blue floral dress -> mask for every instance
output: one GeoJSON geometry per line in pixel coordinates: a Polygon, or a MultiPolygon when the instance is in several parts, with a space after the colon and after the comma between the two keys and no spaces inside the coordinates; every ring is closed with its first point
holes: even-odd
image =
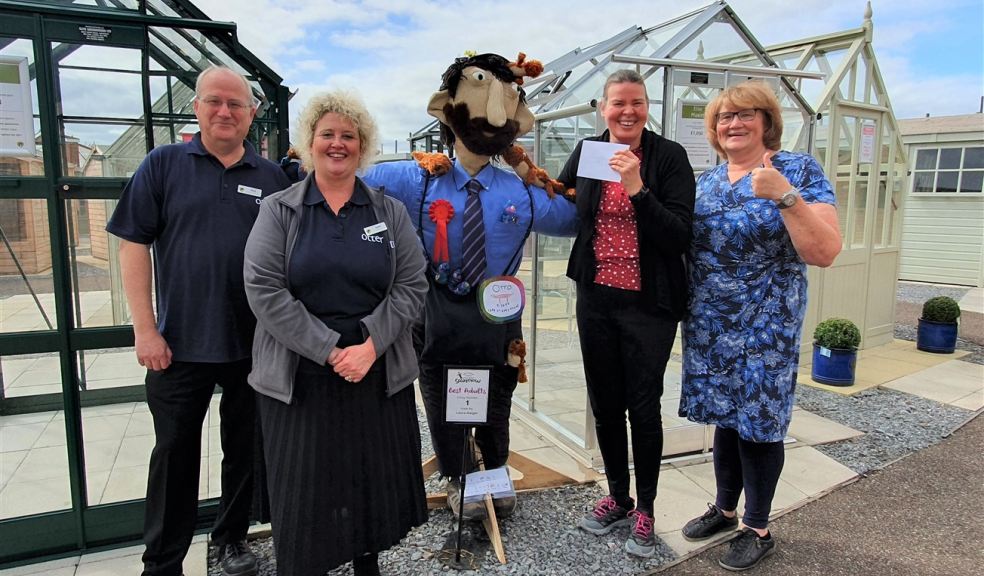
{"type": "MultiPolygon", "coordinates": [[[[735,429],[743,440],[758,442],[780,442],[786,435],[792,410],[798,365],[800,333],[807,303],[806,266],[796,253],[774,201],[755,198],[748,175],[731,185],[726,163],[705,172],[698,178],[689,273],[691,296],[689,315],[683,323],[683,381],[678,415],[697,422],[735,429]]],[[[805,202],[835,204],[835,196],[820,166],[812,156],[779,151],[772,159],[773,165],[799,190],[805,202]]]]}

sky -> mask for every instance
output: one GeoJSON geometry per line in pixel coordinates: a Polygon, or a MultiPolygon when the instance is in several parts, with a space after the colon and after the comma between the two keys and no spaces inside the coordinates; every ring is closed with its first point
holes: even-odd
{"type": "MultiPolygon", "coordinates": [[[[300,90],[291,103],[292,120],[309,97],[317,92],[339,88],[357,91],[378,122],[385,151],[390,153],[397,139],[401,151],[407,150],[406,136],[430,122],[425,107],[447,66],[465,51],[496,52],[512,59],[519,50],[546,63],[578,47],[588,47],[632,26],[647,28],[709,4],[707,0],[589,2],[578,0],[500,0],[496,2],[415,0],[237,0],[193,0],[211,19],[236,22],[240,42],[274,68],[291,90],[300,90]]],[[[984,92],[984,4],[979,0],[873,0],[873,47],[897,118],[975,113],[979,110],[984,92]]],[[[731,7],[760,42],[767,45],[856,28],[862,25],[865,8],[864,0],[782,0],[732,0],[731,7]]]]}
{"type": "MultiPolygon", "coordinates": [[[[213,20],[237,23],[239,42],[283,77],[285,86],[297,93],[290,104],[291,130],[300,109],[314,93],[340,88],[355,91],[362,97],[379,125],[384,152],[408,151],[407,135],[432,121],[425,111],[429,98],[439,87],[441,75],[451,62],[466,51],[495,52],[513,60],[519,51],[546,63],[579,47],[587,48],[631,27],[649,28],[708,5],[709,0],[587,2],[582,0],[500,0],[493,2],[459,0],[191,0],[213,20]]],[[[984,3],[980,0],[873,0],[873,40],[878,64],[897,118],[978,113],[984,91],[984,3]]],[[[765,46],[861,27],[865,10],[865,0],[731,0],[730,5],[758,41],[765,46]]],[[[66,114],[140,118],[139,75],[87,73],[65,70],[62,76],[62,99],[66,114]]],[[[140,70],[139,51],[89,46],[71,55],[62,64],[88,64],[99,53],[116,68],[140,70]]],[[[125,126],[69,125],[68,130],[84,142],[111,143],[125,126]]],[[[4,54],[29,56],[33,52],[29,41],[19,41],[4,49],[4,54]]]]}

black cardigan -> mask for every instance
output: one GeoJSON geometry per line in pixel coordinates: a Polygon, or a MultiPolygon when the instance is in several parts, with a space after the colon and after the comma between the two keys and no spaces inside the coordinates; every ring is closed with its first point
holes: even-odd
{"type": "MultiPolygon", "coordinates": [[[[647,129],[642,133],[642,179],[650,192],[641,198],[631,197],[635,211],[638,233],[642,291],[654,311],[676,320],[683,318],[686,309],[688,294],[684,260],[691,243],[692,221],[696,189],[693,171],[684,147],[647,129]]],[[[579,141],[558,178],[567,186],[575,188],[579,228],[568,263],[567,276],[579,283],[593,283],[597,272],[593,246],[596,215],[601,197],[602,181],[576,176],[582,145],[579,141]]],[[[602,135],[587,140],[609,142],[607,129],[602,135]]]]}

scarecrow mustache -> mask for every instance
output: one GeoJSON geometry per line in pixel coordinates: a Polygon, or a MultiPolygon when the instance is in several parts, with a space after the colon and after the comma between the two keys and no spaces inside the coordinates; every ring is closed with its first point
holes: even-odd
{"type": "Polygon", "coordinates": [[[502,127],[492,126],[485,117],[471,117],[467,104],[463,103],[454,104],[446,103],[443,109],[444,116],[456,137],[460,139],[470,152],[484,156],[497,156],[502,154],[514,141],[519,130],[519,124],[516,120],[508,119],[502,127]]]}

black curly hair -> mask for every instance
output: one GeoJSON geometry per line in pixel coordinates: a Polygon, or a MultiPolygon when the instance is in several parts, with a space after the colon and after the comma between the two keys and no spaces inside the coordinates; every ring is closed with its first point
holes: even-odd
{"type": "MultiPolygon", "coordinates": [[[[510,61],[499,55],[491,53],[485,53],[473,56],[456,58],[443,74],[440,90],[446,90],[451,98],[454,98],[464,69],[471,66],[478,67],[489,72],[500,81],[508,83],[515,82],[516,77],[509,65],[510,61]]],[[[456,140],[455,134],[447,124],[440,122],[441,141],[452,150],[456,140]]],[[[519,87],[520,102],[525,103],[525,91],[519,87]]]]}

